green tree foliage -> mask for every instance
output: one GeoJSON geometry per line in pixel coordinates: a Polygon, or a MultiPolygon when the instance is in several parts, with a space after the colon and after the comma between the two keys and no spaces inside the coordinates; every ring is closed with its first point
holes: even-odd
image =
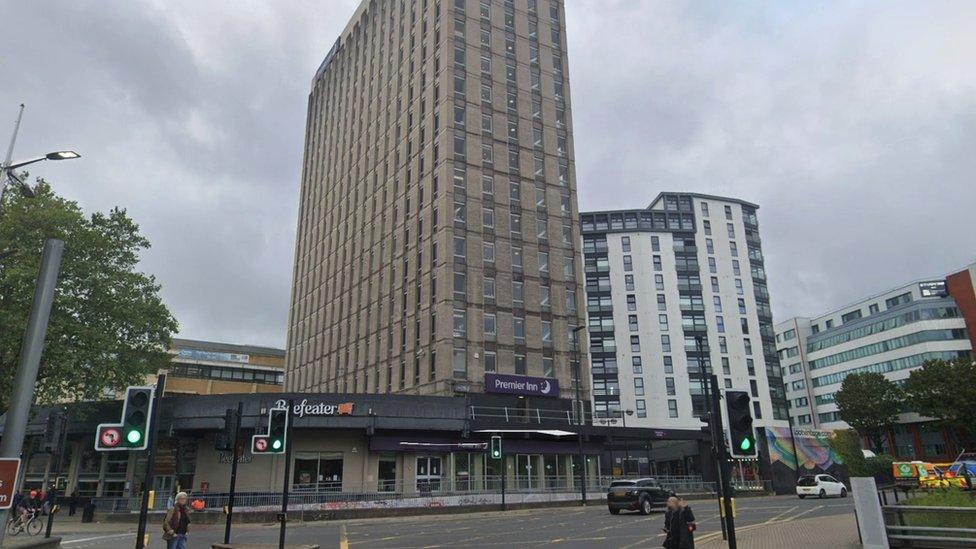
{"type": "Polygon", "coordinates": [[[31,304],[45,238],[59,238],[66,244],[36,389],[37,400],[43,403],[64,399],[98,399],[106,389],[115,390],[144,381],[146,374],[155,372],[169,363],[168,346],[178,324],[158,295],[160,287],[154,277],[136,270],[140,251],[149,247],[149,242],[122,208],[85,217],[77,204],[55,195],[49,185],[40,180],[35,198],[26,198],[15,192],[8,192],[0,209],[0,409],[6,409],[31,304]]]}
{"type": "Polygon", "coordinates": [[[906,400],[910,408],[922,415],[938,419],[944,426],[958,430],[971,436],[976,434],[976,371],[976,363],[971,359],[958,359],[953,361],[935,360],[926,361],[922,367],[911,372],[904,385],[906,400]]]}
{"type": "Polygon", "coordinates": [[[833,450],[840,456],[847,471],[849,477],[873,477],[880,483],[889,483],[893,481],[891,466],[893,459],[890,455],[882,454],[868,458],[864,457],[861,445],[861,436],[853,429],[836,430],[828,437],[828,442],[833,450]]]}
{"type": "Polygon", "coordinates": [[[901,408],[903,395],[899,387],[879,373],[850,374],[844,379],[840,391],[836,392],[835,399],[840,417],[858,432],[869,439],[875,452],[881,452],[883,436],[886,429],[894,424],[901,408]]]}

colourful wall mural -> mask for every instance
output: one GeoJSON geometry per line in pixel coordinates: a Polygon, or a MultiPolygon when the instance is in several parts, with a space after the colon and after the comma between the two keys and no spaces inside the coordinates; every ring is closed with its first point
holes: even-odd
{"type": "MultiPolygon", "coordinates": [[[[796,451],[799,456],[800,471],[817,469],[828,470],[843,463],[842,459],[830,446],[827,439],[830,432],[820,430],[804,429],[794,429],[796,451]]],[[[795,469],[795,462],[789,427],[766,427],[765,431],[769,450],[769,460],[771,464],[779,462],[791,469],[795,469]]]]}

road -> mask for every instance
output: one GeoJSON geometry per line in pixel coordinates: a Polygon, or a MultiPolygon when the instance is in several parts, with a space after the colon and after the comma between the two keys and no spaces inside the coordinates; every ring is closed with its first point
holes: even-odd
{"type": "MultiPolygon", "coordinates": [[[[625,512],[616,516],[610,515],[604,505],[445,515],[348,520],[289,524],[287,540],[289,545],[318,544],[324,548],[335,548],[506,547],[523,547],[555,544],[567,548],[610,547],[621,549],[644,547],[660,547],[663,538],[659,533],[663,523],[663,512],[657,510],[648,516],[625,512]]],[[[768,524],[853,514],[852,499],[800,500],[792,495],[737,499],[736,525],[746,531],[768,524]]],[[[72,524],[64,524],[65,532],[55,531],[63,537],[63,547],[73,549],[132,547],[134,539],[130,525],[99,525],[101,529],[70,532],[72,524]]],[[[690,501],[698,521],[697,538],[702,541],[721,539],[717,503],[713,500],[690,501]]],[[[243,524],[234,527],[234,543],[273,547],[277,545],[278,525],[243,524]]],[[[191,528],[190,547],[209,547],[211,543],[222,541],[223,525],[198,525],[191,528]]],[[[158,528],[153,523],[151,547],[164,547],[159,537],[158,528]]]]}

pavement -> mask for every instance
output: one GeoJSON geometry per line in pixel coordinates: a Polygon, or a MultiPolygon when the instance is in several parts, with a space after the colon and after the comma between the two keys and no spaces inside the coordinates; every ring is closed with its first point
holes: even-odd
{"type": "MultiPolygon", "coordinates": [[[[662,546],[663,511],[658,510],[647,516],[625,512],[616,516],[610,515],[602,503],[585,507],[564,507],[458,514],[310,522],[289,522],[287,530],[287,544],[295,548],[305,544],[317,544],[324,548],[351,549],[445,547],[527,547],[549,545],[570,548],[600,547],[626,549],[662,546]]],[[[859,547],[851,499],[799,499],[794,496],[738,498],[736,524],[738,547],[745,549],[834,548],[843,549],[859,547]]],[[[62,547],[73,549],[133,547],[135,537],[133,524],[109,523],[84,524],[72,519],[55,522],[54,534],[63,537],[62,547]]],[[[725,546],[721,535],[717,501],[699,500],[690,503],[699,521],[695,547],[716,548],[725,546]]],[[[278,524],[242,524],[234,526],[232,541],[249,547],[276,547],[279,531],[278,524]]],[[[223,524],[192,525],[188,546],[193,549],[208,547],[223,540],[223,524]]],[[[151,548],[165,547],[159,536],[159,526],[154,520],[149,527],[151,548]]]]}

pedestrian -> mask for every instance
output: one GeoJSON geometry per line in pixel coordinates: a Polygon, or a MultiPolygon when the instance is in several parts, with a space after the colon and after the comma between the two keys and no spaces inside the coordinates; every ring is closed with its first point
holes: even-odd
{"type": "Polygon", "coordinates": [[[167,512],[163,524],[163,533],[162,537],[167,543],[167,549],[186,549],[186,541],[190,520],[189,516],[190,510],[187,504],[188,496],[187,492],[178,492],[175,497],[173,506],[167,512]]]}
{"type": "Polygon", "coordinates": [[[70,497],[69,504],[69,516],[73,516],[75,515],[79,497],[77,486],[72,492],[70,497]]]}
{"type": "Polygon", "coordinates": [[[694,514],[686,502],[673,496],[667,499],[667,510],[665,514],[665,525],[662,530],[666,535],[663,547],[667,549],[694,549],[694,532],[696,527],[694,514]]]}

